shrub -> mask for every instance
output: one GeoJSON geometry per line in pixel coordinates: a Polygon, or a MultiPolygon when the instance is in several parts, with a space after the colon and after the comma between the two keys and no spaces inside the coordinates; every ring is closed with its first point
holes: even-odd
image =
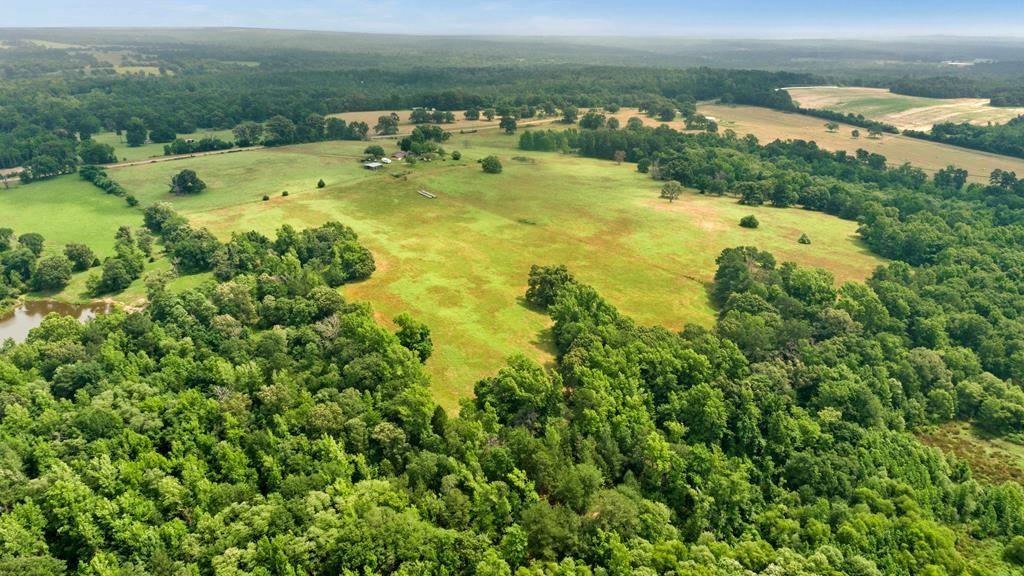
{"type": "Polygon", "coordinates": [[[503,168],[501,163],[497,156],[492,155],[484,158],[481,162],[483,171],[489,174],[497,174],[501,173],[503,168]]]}
{"type": "Polygon", "coordinates": [[[803,233],[798,240],[798,243],[808,245],[806,244],[811,244],[811,240],[809,238],[806,234],[807,233],[803,233]]]}
{"type": "Polygon", "coordinates": [[[1003,559],[1008,562],[1020,566],[1024,566],[1024,537],[1020,536],[1015,536],[1006,546],[1003,550],[1003,559]]]}
{"type": "Polygon", "coordinates": [[[460,151],[457,150],[452,152],[451,157],[452,159],[457,161],[461,160],[462,156],[460,151]]]}
{"type": "Polygon", "coordinates": [[[742,218],[739,223],[741,227],[755,229],[759,227],[759,222],[754,215],[749,215],[742,218]]]}
{"type": "Polygon", "coordinates": [[[262,201],[269,201],[270,198],[269,195],[263,195],[262,197],[262,201]]]}
{"type": "MultiPolygon", "coordinates": [[[[322,179],[320,179],[317,183],[317,188],[324,188],[326,185],[325,181],[322,179]]],[[[287,195],[287,192],[285,192],[284,195],[287,195]]]]}
{"type": "Polygon", "coordinates": [[[282,198],[283,197],[285,197],[289,196],[289,192],[286,190],[281,193],[282,198]]]}
{"type": "Polygon", "coordinates": [[[138,199],[133,195],[128,195],[125,199],[128,206],[133,207],[137,206],[139,203],[138,199]]]}

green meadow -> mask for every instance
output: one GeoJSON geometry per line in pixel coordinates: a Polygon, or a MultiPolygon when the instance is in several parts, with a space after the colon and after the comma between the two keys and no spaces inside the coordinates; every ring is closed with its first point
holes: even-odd
{"type": "MultiPolygon", "coordinates": [[[[119,135],[114,132],[105,132],[92,136],[95,141],[113,146],[119,162],[143,160],[164,155],[164,144],[148,142],[138,147],[131,147],[126,144],[124,134],[119,135]]],[[[201,130],[191,134],[182,134],[178,137],[185,138],[200,139],[208,136],[215,137],[225,140],[233,140],[232,130],[201,130]]]]}
{"type": "MultiPolygon", "coordinates": [[[[380,321],[388,324],[397,313],[407,311],[430,325],[436,346],[428,365],[437,399],[449,409],[472,392],[474,381],[495,371],[509,354],[526,351],[542,363],[551,359],[547,317],[522,304],[530,265],[563,263],[636,321],[679,329],[687,322],[710,325],[714,317],[705,292],[722,248],[748,244],[772,251],[778,259],[829,268],[839,281],[865,278],[879,262],[855,237],[856,223],[805,210],[741,206],[732,198],[704,197],[690,191],[672,204],[658,198],[660,183],[634,171],[636,166],[554,153],[523,152],[516,149],[517,138],[493,132],[454,134],[445,148],[462,151],[462,159],[410,165],[398,162],[373,173],[359,163],[364,142],[329,142],[178,160],[112,169],[109,174],[140,199],[142,206],[168,200],[195,224],[207,227],[224,240],[233,232],[254,229],[270,234],[285,222],[299,228],[337,219],[353,227],[376,257],[377,270],[370,280],[343,288],[348,299],[371,302],[380,321]],[[201,195],[176,198],[168,193],[169,177],[184,168],[194,169],[209,186],[201,195]],[[476,160],[490,154],[499,155],[505,170],[499,175],[483,174],[476,160]],[[762,224],[757,230],[738,227],[739,218],[753,212],[762,224]],[[438,196],[432,201],[417,194],[421,188],[438,196]],[[796,242],[803,232],[813,240],[809,246],[796,242]],[[320,177],[327,187],[315,188],[320,177]]],[[[126,220],[141,224],[141,212],[71,177],[18,187],[20,209],[62,195],[61,207],[72,215],[88,209],[95,217],[72,217],[78,225],[49,224],[39,232],[60,242],[76,239],[109,250],[116,227],[126,220]]],[[[31,210],[19,218],[23,231],[47,218],[45,210],[31,210]]],[[[181,279],[180,285],[196,285],[208,276],[181,279]]]]}

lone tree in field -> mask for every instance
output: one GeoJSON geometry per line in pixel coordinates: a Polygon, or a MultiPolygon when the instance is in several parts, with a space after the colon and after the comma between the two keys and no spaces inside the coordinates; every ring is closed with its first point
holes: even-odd
{"type": "Polygon", "coordinates": [[[661,190],[660,198],[664,199],[668,199],[671,203],[681,195],[683,191],[683,186],[678,181],[672,180],[664,184],[661,190]]]}
{"type": "Polygon", "coordinates": [[[504,130],[506,134],[512,134],[516,132],[517,128],[517,122],[515,118],[510,116],[503,116],[500,121],[499,127],[504,130]]]}
{"type": "Polygon", "coordinates": [[[754,215],[743,216],[739,222],[740,226],[746,228],[755,229],[759,227],[759,222],[754,215]]]}
{"type": "Polygon", "coordinates": [[[833,133],[839,130],[839,124],[836,122],[832,121],[826,123],[825,126],[828,132],[832,132],[833,133]]]}
{"type": "Polygon", "coordinates": [[[806,245],[812,244],[810,239],[807,235],[806,233],[802,233],[798,240],[798,243],[806,245]]]}
{"type": "Polygon", "coordinates": [[[861,134],[859,130],[858,129],[854,129],[851,131],[851,135],[853,139],[859,139],[859,138],[861,134]]]}
{"type": "Polygon", "coordinates": [[[126,127],[125,136],[128,146],[133,147],[137,147],[145,144],[147,137],[147,131],[144,123],[140,118],[134,117],[129,120],[129,121],[126,127]]]}
{"type": "Polygon", "coordinates": [[[203,191],[206,187],[205,182],[198,178],[196,172],[190,169],[184,169],[171,179],[170,188],[171,192],[178,195],[193,194],[197,194],[203,191]]]}
{"type": "Polygon", "coordinates": [[[370,145],[364,149],[364,153],[368,158],[375,159],[379,159],[384,157],[386,153],[383,147],[379,145],[370,145]]]}
{"type": "Polygon", "coordinates": [[[882,134],[881,130],[877,129],[870,129],[868,135],[869,138],[874,139],[880,139],[882,135],[882,134]]]}
{"type": "Polygon", "coordinates": [[[324,188],[326,185],[325,181],[322,179],[320,179],[317,183],[317,188],[324,188]]]}
{"type": "Polygon", "coordinates": [[[613,158],[617,164],[621,164],[623,160],[624,162],[626,156],[625,151],[621,150],[616,150],[613,154],[613,158]]]}
{"type": "Polygon", "coordinates": [[[503,168],[498,156],[491,155],[484,158],[481,161],[482,168],[485,173],[492,174],[497,174],[501,173],[503,168]]]}

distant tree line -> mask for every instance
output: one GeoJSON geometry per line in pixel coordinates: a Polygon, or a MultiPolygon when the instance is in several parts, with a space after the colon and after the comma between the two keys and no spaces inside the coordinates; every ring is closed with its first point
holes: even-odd
{"type": "Polygon", "coordinates": [[[968,123],[952,123],[948,122],[936,124],[927,132],[908,130],[902,132],[907,136],[989,152],[1024,158],[1024,116],[1020,116],[1002,124],[980,126],[968,123]]]}
{"type": "Polygon", "coordinates": [[[900,130],[896,126],[887,123],[866,118],[863,114],[845,113],[824,109],[819,109],[796,107],[794,111],[804,114],[838,122],[842,122],[847,124],[881,132],[895,134],[899,134],[900,130]]]}
{"type": "MultiPolygon", "coordinates": [[[[789,98],[782,86],[820,82],[805,74],[709,69],[668,70],[599,66],[464,67],[434,70],[429,76],[416,69],[377,71],[354,69],[323,70],[313,67],[312,61],[268,70],[230,68],[159,77],[120,76],[88,77],[69,76],[15,80],[0,90],[0,107],[6,111],[0,122],[0,168],[36,164],[32,172],[40,177],[70,171],[78,143],[101,131],[121,131],[130,146],[147,142],[172,143],[177,135],[194,133],[198,129],[226,129],[247,122],[269,123],[270,119],[282,132],[267,135],[270,143],[327,139],[358,139],[366,136],[359,125],[353,132],[336,123],[309,122],[335,112],[419,107],[436,111],[473,110],[478,115],[528,117],[567,106],[594,107],[611,101],[627,107],[666,99],[677,103],[719,98],[723,101],[779,107],[789,98]],[[567,84],[559,80],[567,74],[580,81],[567,84]],[[294,132],[280,119],[289,120],[294,132]]],[[[452,118],[442,111],[440,120],[449,122],[452,118]]]]}
{"type": "MultiPolygon", "coordinates": [[[[989,98],[991,106],[1004,107],[1015,107],[1024,106],[1024,75],[988,75],[980,72],[970,76],[963,74],[928,77],[906,77],[890,83],[889,88],[894,93],[912,96],[939,98],[989,98]]],[[[984,70],[987,66],[981,65],[978,70],[984,70]]]]}

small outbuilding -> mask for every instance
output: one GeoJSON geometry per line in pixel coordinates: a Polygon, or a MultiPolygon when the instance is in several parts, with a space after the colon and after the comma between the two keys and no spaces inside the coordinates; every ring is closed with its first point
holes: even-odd
{"type": "Polygon", "coordinates": [[[392,156],[396,159],[401,160],[407,157],[408,153],[409,152],[403,151],[397,151],[399,152],[395,152],[392,156]]]}
{"type": "Polygon", "coordinates": [[[363,165],[365,169],[372,170],[376,170],[384,166],[384,164],[380,162],[365,162],[363,165]]]}

